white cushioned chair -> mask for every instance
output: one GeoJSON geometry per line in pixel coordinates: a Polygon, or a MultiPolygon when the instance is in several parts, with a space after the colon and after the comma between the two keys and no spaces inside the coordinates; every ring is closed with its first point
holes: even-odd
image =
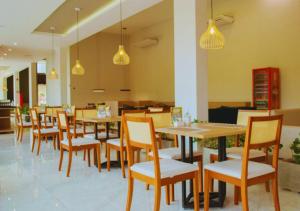
{"type": "MultiPolygon", "coordinates": [[[[239,110],[238,113],[237,121],[237,125],[246,126],[247,126],[249,117],[266,116],[270,116],[270,111],[266,110],[239,110]]],[[[237,136],[236,145],[235,147],[228,148],[226,149],[227,153],[227,158],[230,159],[242,159],[243,155],[244,148],[240,146],[239,147],[240,140],[240,136],[237,136]]],[[[264,149],[264,151],[260,149],[251,149],[249,152],[249,159],[253,161],[266,163],[268,158],[267,149],[264,149]]],[[[212,150],[210,156],[210,162],[213,163],[217,161],[218,161],[218,151],[216,150],[212,150]]],[[[269,184],[270,183],[266,183],[266,191],[268,192],[270,191],[269,184]]],[[[213,189],[213,181],[211,184],[211,192],[213,189]]]]}
{"type": "MultiPolygon", "coordinates": [[[[178,182],[193,179],[194,201],[194,210],[199,211],[199,168],[195,165],[170,159],[159,159],[158,154],[157,143],[152,118],[146,117],[136,117],[124,116],[126,140],[127,140],[128,168],[129,168],[128,175],[128,189],[126,211],[130,211],[132,200],[134,183],[134,179],[136,179],[154,186],[155,197],[154,200],[154,210],[156,211],[160,210],[161,187],[165,186],[168,193],[170,185],[178,182]],[[134,163],[133,156],[134,148],[149,149],[153,152],[153,160],[140,163],[134,163]]],[[[167,193],[166,197],[167,204],[171,203],[167,193]]]]}
{"type": "Polygon", "coordinates": [[[204,188],[205,201],[204,206],[205,211],[209,211],[209,190],[212,179],[215,179],[235,185],[234,203],[238,204],[241,193],[242,205],[243,211],[249,211],[248,200],[248,186],[272,181],[272,185],[273,197],[276,211],[280,211],[278,192],[278,160],[280,140],[282,124],[282,116],[266,117],[249,117],[249,124],[248,124],[245,142],[245,146],[243,150],[243,159],[236,159],[210,164],[204,166],[205,177],[204,188]],[[273,157],[271,166],[268,164],[251,161],[249,156],[251,149],[267,148],[269,147],[273,147],[273,157]]]}
{"type": "Polygon", "coordinates": [[[30,113],[32,124],[33,141],[32,146],[32,151],[33,153],[36,139],[38,140],[38,145],[37,154],[38,156],[40,152],[40,148],[42,140],[45,139],[46,143],[48,142],[48,137],[52,137],[53,145],[55,151],[56,149],[56,140],[58,140],[59,131],[55,128],[41,128],[41,124],[40,119],[38,116],[38,114],[36,108],[32,108],[34,109],[30,109],[30,113]]]}
{"type": "MultiPolygon", "coordinates": [[[[70,132],[69,123],[67,120],[67,116],[66,112],[62,111],[58,111],[57,113],[58,119],[59,133],[60,139],[60,152],[59,171],[61,171],[64,152],[64,151],[68,151],[69,157],[68,166],[66,174],[68,178],[70,175],[71,166],[72,162],[72,152],[75,151],[75,152],[85,150],[88,152],[88,163],[89,167],[91,165],[90,158],[90,150],[94,150],[94,158],[97,158],[98,171],[100,172],[101,170],[101,163],[100,146],[100,142],[94,139],[80,137],[74,139],[70,132]],[[64,134],[66,134],[66,137],[64,137],[64,134]],[[66,131],[66,133],[63,132],[66,131]]],[[[95,165],[96,164],[96,160],[94,160],[95,165]]]]}

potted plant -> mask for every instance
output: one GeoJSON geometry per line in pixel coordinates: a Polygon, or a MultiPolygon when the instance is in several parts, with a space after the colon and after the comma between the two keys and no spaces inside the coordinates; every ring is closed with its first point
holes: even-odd
{"type": "Polygon", "coordinates": [[[300,138],[298,138],[300,137],[296,138],[290,146],[290,150],[291,149],[293,154],[292,156],[295,163],[300,164],[300,138]]]}
{"type": "Polygon", "coordinates": [[[26,122],[30,122],[29,109],[29,108],[25,106],[21,108],[22,119],[26,122]]]}

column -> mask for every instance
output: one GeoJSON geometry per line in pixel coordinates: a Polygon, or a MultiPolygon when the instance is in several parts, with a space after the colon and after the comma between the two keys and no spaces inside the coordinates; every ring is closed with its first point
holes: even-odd
{"type": "Polygon", "coordinates": [[[208,81],[207,72],[207,52],[199,47],[199,41],[201,33],[204,32],[207,26],[207,4],[206,0],[190,0],[186,1],[180,0],[174,0],[174,42],[175,76],[175,100],[176,106],[180,106],[183,107],[184,112],[189,112],[193,118],[196,118],[200,120],[208,120],[208,90],[207,79],[208,81]]]}

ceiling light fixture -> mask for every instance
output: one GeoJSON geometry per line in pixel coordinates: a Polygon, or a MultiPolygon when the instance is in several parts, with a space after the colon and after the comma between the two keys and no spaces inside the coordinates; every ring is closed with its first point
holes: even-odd
{"type": "Polygon", "coordinates": [[[79,28],[78,24],[79,20],[79,16],[80,8],[75,8],[76,14],[77,20],[76,18],[77,24],[76,22],[77,29],[76,33],[77,39],[76,47],[77,52],[77,56],[75,64],[72,69],[72,74],[75,75],[84,75],[85,71],[85,70],[81,64],[79,58],[79,28]]]}
{"type": "Polygon", "coordinates": [[[17,46],[17,42],[14,42],[13,45],[16,46],[17,46]]]}
{"type": "Polygon", "coordinates": [[[125,50],[123,41],[123,29],[124,31],[123,25],[122,8],[122,0],[120,0],[120,24],[121,40],[121,44],[119,46],[118,52],[114,55],[113,59],[113,63],[116,65],[128,65],[130,63],[130,59],[128,55],[125,50]]]}
{"type": "Polygon", "coordinates": [[[54,66],[54,59],[55,61],[54,56],[55,52],[54,47],[54,33],[55,27],[50,27],[52,40],[50,41],[52,41],[51,45],[52,43],[52,48],[51,52],[52,56],[52,67],[48,76],[48,77],[50,80],[54,80],[58,79],[58,75],[56,70],[54,66]]]}
{"type": "Polygon", "coordinates": [[[207,30],[201,35],[200,40],[200,47],[204,49],[222,49],[224,46],[224,37],[217,27],[213,18],[213,0],[211,0],[211,18],[209,19],[208,26],[207,30]]]}

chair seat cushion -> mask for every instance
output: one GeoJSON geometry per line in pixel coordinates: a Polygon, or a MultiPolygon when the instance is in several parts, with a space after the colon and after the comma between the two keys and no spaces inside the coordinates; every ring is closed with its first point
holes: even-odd
{"type": "MultiPolygon", "coordinates": [[[[78,146],[89,145],[94,144],[98,144],[101,143],[93,139],[87,138],[74,138],[70,141],[72,141],[72,146],[78,146]]],[[[69,146],[69,142],[68,139],[63,139],[65,140],[61,141],[61,145],[62,144],[69,146]]]]}
{"type": "MultiPolygon", "coordinates": [[[[57,133],[60,131],[56,128],[43,128],[41,129],[40,130],[41,134],[46,134],[57,133]]],[[[33,133],[38,134],[38,130],[37,129],[33,131],[33,133]]]]}
{"type": "MultiPolygon", "coordinates": [[[[232,160],[228,160],[226,161],[209,164],[204,166],[204,169],[219,173],[225,175],[233,177],[240,179],[241,178],[242,166],[242,160],[234,159],[232,160]]],[[[275,172],[275,169],[270,165],[258,162],[249,161],[248,164],[248,179],[249,179],[275,172]]]]}
{"type": "MultiPolygon", "coordinates": [[[[23,122],[22,124],[23,126],[28,127],[32,126],[32,123],[30,122],[23,122]]],[[[21,126],[21,123],[18,123],[18,126],[21,126]]]]}
{"type": "MultiPolygon", "coordinates": [[[[118,138],[116,139],[111,139],[107,140],[107,144],[109,144],[120,147],[121,146],[120,141],[120,139],[118,138]]],[[[126,145],[124,140],[123,143],[124,148],[126,145]]]]}
{"type": "MultiPolygon", "coordinates": [[[[172,147],[172,148],[159,149],[158,151],[159,155],[159,158],[168,159],[180,160],[181,158],[181,152],[180,148],[176,147],[172,147]]],[[[202,155],[202,153],[198,151],[194,151],[193,156],[198,156],[202,155]]],[[[189,152],[186,152],[186,156],[188,159],[189,155],[189,152]]],[[[153,152],[150,152],[149,155],[150,156],[152,157],[153,156],[153,152]]]]}
{"type": "MultiPolygon", "coordinates": [[[[186,173],[194,172],[199,170],[198,166],[192,164],[186,163],[183,162],[170,159],[160,159],[159,162],[160,162],[160,166],[161,178],[170,178],[186,173]]],[[[145,162],[137,163],[131,166],[130,169],[135,172],[139,173],[146,176],[154,178],[155,177],[154,166],[154,162],[152,161],[149,161],[145,162]]]]}
{"type": "MultiPolygon", "coordinates": [[[[227,151],[227,156],[228,158],[237,159],[242,159],[243,151],[243,147],[231,147],[226,149],[227,151]]],[[[251,149],[249,152],[249,159],[252,159],[260,157],[265,157],[266,155],[266,153],[260,150],[251,149]]],[[[213,154],[218,155],[218,151],[216,150],[214,150],[210,153],[213,154]]]]}
{"type": "MultiPolygon", "coordinates": [[[[98,139],[105,139],[106,137],[106,132],[100,132],[102,133],[98,133],[98,139]]],[[[95,139],[95,135],[94,133],[92,134],[85,134],[84,137],[92,139],[95,139]]],[[[111,138],[115,138],[119,136],[117,134],[109,133],[109,137],[111,138]]]]}
{"type": "MultiPolygon", "coordinates": [[[[84,132],[83,133],[83,128],[76,128],[76,134],[83,134],[84,132]]],[[[70,131],[71,134],[74,134],[74,128],[71,128],[70,131]]]]}

